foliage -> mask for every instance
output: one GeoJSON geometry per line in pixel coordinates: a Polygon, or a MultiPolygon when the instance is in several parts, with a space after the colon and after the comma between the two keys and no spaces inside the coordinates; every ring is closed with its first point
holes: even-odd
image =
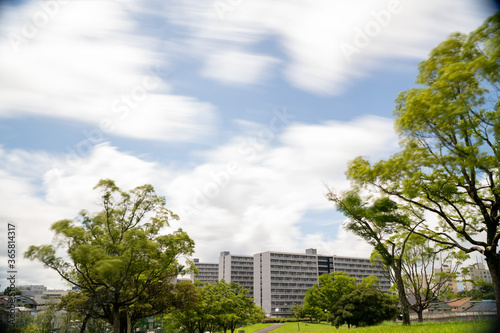
{"type": "MultiPolygon", "coordinates": [[[[395,111],[397,130],[400,136],[401,150],[389,158],[372,164],[361,156],[350,163],[347,174],[354,183],[368,190],[383,194],[407,204],[409,208],[420,208],[439,219],[437,227],[423,222],[416,231],[425,236],[468,253],[477,251],[485,256],[493,281],[497,298],[500,294],[500,257],[498,250],[500,214],[500,187],[498,183],[500,176],[500,102],[499,98],[500,84],[500,14],[496,13],[485,21],[479,28],[467,35],[456,33],[433,49],[428,59],[419,64],[418,87],[400,93],[397,99],[395,111]]],[[[497,306],[500,314],[500,302],[497,306]]]]}
{"type": "Polygon", "coordinates": [[[247,297],[248,290],[234,282],[228,283],[222,280],[214,284],[211,283],[194,285],[189,282],[183,282],[183,290],[179,295],[183,295],[179,305],[172,308],[170,313],[166,317],[167,321],[171,327],[182,327],[184,331],[190,333],[220,330],[233,332],[237,327],[247,323],[260,321],[264,316],[262,310],[253,303],[253,300],[247,297]]]}
{"type": "MultiPolygon", "coordinates": [[[[406,248],[401,257],[402,277],[407,295],[411,295],[413,300],[409,305],[409,308],[418,314],[419,321],[423,321],[422,315],[424,310],[428,308],[435,299],[448,292],[448,284],[457,277],[457,270],[464,260],[469,257],[461,251],[451,251],[449,247],[430,240],[417,234],[411,234],[409,237],[404,234],[392,236],[389,241],[396,244],[406,240],[406,248]]],[[[374,253],[371,258],[376,258],[378,253],[374,253]]]]}
{"type": "MultiPolygon", "coordinates": [[[[81,294],[93,306],[92,318],[105,318],[112,326],[115,333],[122,331],[136,319],[153,315],[163,312],[170,306],[169,297],[172,279],[184,271],[184,267],[178,262],[178,257],[193,254],[194,243],[181,229],[166,235],[159,233],[162,228],[168,225],[170,219],[179,218],[165,207],[165,198],[157,195],[151,185],[140,186],[128,192],[123,191],[111,180],[101,180],[95,188],[100,192],[102,210],[94,215],[82,210],[75,220],[62,220],[53,224],[51,228],[60,241],[55,245],[31,246],[25,254],[26,259],[41,261],[45,266],[56,271],[63,279],[81,288],[81,294]],[[70,262],[56,255],[57,247],[66,248],[70,262]]],[[[91,305],[80,304],[83,309],[91,305]]]]}
{"type": "Polygon", "coordinates": [[[297,322],[297,326],[299,331],[300,331],[300,318],[302,318],[305,314],[304,308],[303,305],[299,304],[294,304],[292,308],[291,309],[292,315],[296,318],[297,322]]]}
{"type": "Polygon", "coordinates": [[[5,288],[4,291],[4,295],[10,295],[8,296],[15,295],[19,295],[23,294],[21,292],[18,288],[14,288],[9,286],[10,287],[5,288]]]}
{"type": "Polygon", "coordinates": [[[364,284],[358,284],[352,292],[341,297],[336,304],[333,314],[334,318],[334,323],[337,328],[347,322],[349,328],[352,325],[359,327],[362,326],[369,326],[378,324],[386,320],[394,319],[396,315],[397,309],[390,298],[379,290],[373,287],[368,286],[364,284]]]}
{"type": "Polygon", "coordinates": [[[473,301],[490,300],[495,300],[494,288],[492,283],[486,282],[482,279],[477,279],[472,282],[474,287],[469,290],[461,290],[455,294],[450,292],[445,295],[444,294],[444,298],[448,300],[456,298],[462,298],[471,297],[473,301]]]}
{"type": "MultiPolygon", "coordinates": [[[[34,314],[30,312],[18,312],[14,324],[4,329],[8,332],[17,333],[49,333],[58,330],[65,332],[69,330],[70,326],[69,319],[68,321],[69,314],[59,311],[57,303],[49,302],[40,309],[34,314]]],[[[2,331],[0,326],[0,331],[2,331]]]]}
{"type": "Polygon", "coordinates": [[[362,196],[362,189],[355,186],[350,190],[339,195],[330,191],[326,197],[335,203],[338,210],[348,217],[343,226],[348,230],[361,237],[375,248],[372,259],[373,264],[380,264],[387,268],[388,277],[396,286],[404,324],[410,325],[409,306],[406,294],[406,290],[402,276],[403,272],[402,261],[408,239],[412,232],[404,232],[404,228],[412,225],[412,218],[418,220],[417,225],[422,222],[421,214],[415,210],[407,211],[396,202],[385,196],[375,198],[362,196]],[[394,238],[401,234],[406,235],[395,243],[394,238]]]}
{"type": "Polygon", "coordinates": [[[351,293],[356,286],[357,278],[351,277],[346,273],[341,271],[327,274],[322,274],[318,279],[319,283],[315,285],[306,292],[304,300],[304,312],[316,318],[322,316],[323,314],[330,315],[334,312],[336,303],[342,296],[351,293]]]}

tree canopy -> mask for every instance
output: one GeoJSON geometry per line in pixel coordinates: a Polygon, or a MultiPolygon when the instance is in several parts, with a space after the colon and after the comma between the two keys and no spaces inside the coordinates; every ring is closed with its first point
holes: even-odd
{"type": "Polygon", "coordinates": [[[388,295],[383,294],[377,287],[377,278],[373,276],[366,277],[359,285],[356,277],[351,277],[346,273],[341,271],[322,275],[318,279],[319,283],[315,285],[306,292],[303,306],[299,307],[294,307],[294,311],[299,315],[309,314],[313,317],[320,318],[326,315],[328,320],[337,327],[345,323],[357,326],[372,325],[394,317],[397,310],[393,302],[388,295]]]}
{"type": "Polygon", "coordinates": [[[387,320],[395,318],[397,309],[390,297],[374,287],[362,283],[355,286],[353,291],[341,297],[336,304],[333,311],[334,323],[337,328],[341,325],[347,323],[349,328],[352,324],[357,327],[375,325],[387,320]]]}
{"type": "Polygon", "coordinates": [[[192,292],[183,294],[193,295],[192,298],[198,297],[196,302],[191,302],[192,306],[178,306],[172,309],[171,313],[167,315],[168,321],[173,325],[177,327],[182,326],[184,332],[191,333],[221,330],[225,332],[229,331],[233,333],[237,327],[246,323],[255,322],[263,318],[264,314],[261,309],[254,304],[252,299],[247,297],[248,290],[244,288],[235,282],[227,283],[223,280],[216,283],[198,284],[194,285],[189,282],[185,282],[185,288],[190,288],[192,292]]]}
{"type": "MultiPolygon", "coordinates": [[[[171,284],[178,275],[186,269],[178,260],[180,256],[190,256],[194,250],[194,243],[185,232],[180,229],[168,234],[160,234],[161,229],[169,225],[169,220],[179,218],[167,208],[165,198],[157,195],[152,185],[139,186],[127,192],[118,188],[113,180],[100,180],[95,188],[100,194],[102,210],[93,214],[82,210],[75,219],[55,222],[51,228],[55,233],[58,241],[55,245],[30,246],[24,256],[29,259],[41,261],[45,266],[54,270],[64,279],[73,285],[80,287],[82,295],[91,303],[94,309],[92,315],[106,319],[113,327],[113,333],[123,332],[136,319],[160,313],[170,306],[168,294],[171,290],[171,284]],[[58,248],[66,249],[68,261],[55,253],[58,248]]],[[[79,304],[84,310],[86,304],[79,304]]]]}
{"type": "Polygon", "coordinates": [[[330,191],[327,195],[328,199],[334,202],[339,210],[348,218],[344,223],[344,227],[348,230],[361,237],[375,248],[372,256],[372,262],[381,264],[387,269],[389,279],[396,285],[403,318],[403,325],[410,325],[409,306],[406,293],[406,289],[403,277],[403,257],[408,239],[412,232],[406,232],[405,228],[412,225],[412,217],[418,220],[417,224],[422,222],[421,217],[416,211],[408,212],[401,208],[396,202],[385,196],[374,198],[361,196],[362,189],[356,187],[339,195],[330,191]],[[395,236],[404,235],[396,241],[395,236]]]}
{"type": "MultiPolygon", "coordinates": [[[[389,158],[372,164],[366,158],[358,157],[349,164],[347,174],[356,186],[385,195],[409,206],[423,210],[438,220],[437,225],[422,223],[415,232],[468,253],[477,251],[485,256],[492,278],[497,299],[500,295],[500,255],[498,250],[500,214],[500,139],[500,13],[489,18],[477,29],[467,35],[456,33],[433,49],[428,59],[419,64],[418,87],[400,93],[396,101],[396,128],[400,136],[401,150],[389,158]]],[[[500,303],[497,303],[497,312],[500,313],[500,303]]]]}
{"type": "Polygon", "coordinates": [[[304,300],[304,311],[314,317],[320,317],[323,315],[330,316],[334,311],[336,303],[342,296],[348,294],[354,290],[357,282],[357,278],[349,276],[347,273],[341,271],[327,274],[322,274],[318,279],[318,284],[316,284],[306,292],[304,300]]]}

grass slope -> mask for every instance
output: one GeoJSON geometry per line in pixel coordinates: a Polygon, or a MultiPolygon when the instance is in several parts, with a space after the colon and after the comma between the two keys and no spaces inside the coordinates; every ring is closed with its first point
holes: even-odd
{"type": "MultiPolygon", "coordinates": [[[[337,329],[329,324],[314,324],[301,322],[299,331],[296,323],[287,323],[271,332],[296,332],[307,333],[336,331],[340,331],[358,333],[425,333],[429,332],[444,333],[494,333],[494,321],[452,321],[450,322],[435,322],[415,323],[409,326],[404,326],[391,322],[387,322],[377,326],[348,329],[346,325],[337,329]]],[[[243,330],[247,333],[255,332],[271,324],[256,324],[254,325],[240,328],[235,331],[243,330]]]]}

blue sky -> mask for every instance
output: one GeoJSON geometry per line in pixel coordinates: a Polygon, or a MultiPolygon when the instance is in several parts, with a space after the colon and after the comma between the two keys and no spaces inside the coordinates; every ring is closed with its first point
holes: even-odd
{"type": "MultiPolygon", "coordinates": [[[[60,219],[74,217],[80,209],[97,210],[93,188],[100,178],[112,178],[125,190],[149,182],[168,200],[168,206],[182,218],[170,228],[183,227],[196,242],[196,258],[215,263],[221,250],[246,255],[268,250],[299,251],[312,247],[325,254],[368,256],[372,248],[341,228],[343,218],[325,198],[326,185],[338,191],[348,187],[344,174],[347,162],[360,154],[376,160],[397,151],[392,112],[397,94],[414,86],[418,63],[426,58],[430,50],[454,31],[469,32],[494,12],[493,2],[468,0],[416,1],[395,0],[323,1],[282,0],[150,1],[68,1],[46,0],[38,1],[4,1],[0,7],[0,215],[2,235],[9,220],[17,225],[19,254],[30,246],[52,242],[50,224],[60,219]]],[[[19,257],[19,283],[44,284],[50,287],[64,286],[57,275],[19,257]]],[[[0,260],[7,258],[2,250],[0,260]]]]}

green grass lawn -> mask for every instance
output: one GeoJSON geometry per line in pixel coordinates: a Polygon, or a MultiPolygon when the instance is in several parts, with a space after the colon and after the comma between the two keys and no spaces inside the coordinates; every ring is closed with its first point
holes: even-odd
{"type": "MultiPolygon", "coordinates": [[[[339,331],[361,333],[408,333],[424,333],[428,332],[445,333],[494,333],[493,329],[494,321],[452,321],[450,322],[443,322],[439,323],[435,322],[415,323],[409,326],[404,326],[391,322],[387,322],[381,325],[368,327],[348,329],[346,325],[337,329],[329,324],[315,324],[300,322],[300,331],[298,330],[297,323],[287,323],[271,332],[292,332],[311,333],[316,332],[339,331]]],[[[256,324],[254,325],[241,328],[234,331],[243,330],[247,333],[251,333],[272,324],[256,324]]]]}

